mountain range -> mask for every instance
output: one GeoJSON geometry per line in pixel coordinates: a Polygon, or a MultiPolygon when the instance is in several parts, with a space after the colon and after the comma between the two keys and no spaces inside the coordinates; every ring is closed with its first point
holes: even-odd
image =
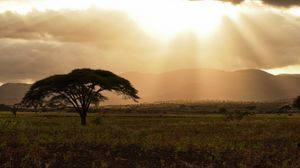
{"type": "Polygon", "coordinates": [[[7,104],[9,105],[14,104],[20,102],[22,98],[29,89],[31,85],[30,84],[18,83],[7,83],[0,86],[0,104],[7,104]]]}
{"type": "MultiPolygon", "coordinates": [[[[240,101],[270,101],[290,99],[300,95],[300,75],[273,75],[261,70],[251,69],[235,71],[226,71],[210,69],[185,69],[161,73],[146,73],[132,72],[119,75],[127,79],[128,79],[139,92],[139,96],[142,98],[141,102],[179,101],[221,100],[240,101]]],[[[30,86],[29,84],[15,83],[10,83],[0,86],[0,103],[8,104],[12,104],[20,101],[30,86]]],[[[119,97],[110,93],[105,94],[111,99],[104,104],[124,104],[131,103],[131,101],[123,100],[119,97]]]]}

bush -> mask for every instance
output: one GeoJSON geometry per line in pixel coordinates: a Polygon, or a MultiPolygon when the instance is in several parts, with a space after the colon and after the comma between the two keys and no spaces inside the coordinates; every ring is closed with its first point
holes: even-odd
{"type": "Polygon", "coordinates": [[[11,109],[12,108],[8,105],[2,104],[0,104],[0,111],[10,111],[11,109]]]}
{"type": "Polygon", "coordinates": [[[96,117],[96,118],[92,120],[92,123],[96,125],[101,125],[103,122],[102,117],[96,117]]]}
{"type": "Polygon", "coordinates": [[[279,113],[282,113],[290,111],[292,108],[290,105],[283,105],[283,106],[279,108],[279,113]]]}
{"type": "Polygon", "coordinates": [[[223,107],[219,109],[219,112],[222,113],[226,113],[227,111],[227,109],[223,107]]]}
{"type": "Polygon", "coordinates": [[[247,106],[246,108],[247,110],[252,111],[256,109],[256,106],[247,106]]]}
{"type": "Polygon", "coordinates": [[[299,109],[300,109],[300,96],[299,96],[295,99],[294,99],[293,103],[293,107],[299,109]]]}
{"type": "Polygon", "coordinates": [[[253,114],[249,112],[233,111],[235,112],[228,112],[224,113],[225,118],[230,121],[236,121],[234,120],[238,121],[242,120],[242,119],[251,115],[253,114]]]}

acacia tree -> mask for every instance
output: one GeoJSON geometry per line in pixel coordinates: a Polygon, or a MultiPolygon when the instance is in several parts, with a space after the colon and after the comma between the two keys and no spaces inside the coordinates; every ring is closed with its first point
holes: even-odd
{"type": "Polygon", "coordinates": [[[31,91],[28,91],[26,95],[24,97],[21,103],[19,104],[21,104],[25,107],[29,108],[33,108],[33,110],[36,114],[37,113],[39,108],[42,108],[46,106],[46,101],[42,98],[44,98],[42,94],[43,94],[42,92],[30,90],[31,91]]]}
{"type": "Polygon", "coordinates": [[[97,102],[102,101],[106,99],[106,97],[102,95],[102,91],[113,91],[127,99],[131,99],[135,101],[139,99],[138,94],[137,96],[138,91],[133,87],[129,81],[109,71],[102,70],[82,69],[76,69],[71,72],[67,74],[59,75],[54,75],[38,81],[32,85],[30,89],[23,98],[22,103],[31,106],[37,103],[57,101],[66,102],[70,103],[79,114],[81,119],[81,124],[86,126],[86,117],[89,110],[91,104],[97,102]]]}

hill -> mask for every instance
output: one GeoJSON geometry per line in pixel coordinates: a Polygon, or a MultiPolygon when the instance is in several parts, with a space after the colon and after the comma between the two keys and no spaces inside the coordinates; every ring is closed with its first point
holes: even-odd
{"type": "MultiPolygon", "coordinates": [[[[294,98],[300,94],[300,75],[273,75],[263,71],[254,69],[241,70],[237,71],[225,71],[210,69],[187,69],[183,70],[179,70],[162,73],[145,73],[133,72],[122,74],[121,75],[132,82],[133,85],[139,90],[139,94],[142,99],[141,102],[177,101],[223,100],[240,101],[265,101],[284,100],[294,98]]],[[[30,85],[17,83],[15,84],[10,83],[0,86],[0,103],[12,104],[20,101],[24,94],[29,89],[30,85]]],[[[110,93],[105,94],[112,99],[104,104],[122,104],[133,103],[130,101],[123,100],[117,96],[110,93]]]]}
{"type": "Polygon", "coordinates": [[[252,69],[233,71],[226,71],[207,69],[189,69],[187,70],[180,70],[157,74],[129,73],[121,75],[123,76],[131,81],[136,88],[140,91],[140,95],[143,99],[144,102],[162,101],[169,100],[189,100],[193,101],[204,100],[220,100],[243,101],[270,101],[286,99],[290,99],[295,97],[300,94],[300,76],[296,75],[280,75],[276,76],[260,70],[252,69]]]}
{"type": "Polygon", "coordinates": [[[21,83],[7,83],[0,86],[0,104],[10,104],[8,105],[14,104],[20,102],[22,98],[26,92],[30,87],[32,85],[21,83]]]}

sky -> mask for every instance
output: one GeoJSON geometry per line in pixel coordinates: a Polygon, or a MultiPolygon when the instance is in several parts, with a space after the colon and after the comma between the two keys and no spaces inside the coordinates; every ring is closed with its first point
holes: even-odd
{"type": "Polygon", "coordinates": [[[200,68],[210,68],[226,70],[233,70],[253,68],[262,69],[274,74],[289,73],[300,73],[300,0],[225,0],[221,1],[205,0],[201,1],[175,0],[154,0],[150,1],[136,0],[62,0],[58,1],[50,0],[0,0],[0,83],[11,82],[23,82],[30,83],[53,74],[67,73],[73,69],[84,67],[109,70],[119,74],[135,71],[139,72],[156,73],[179,69],[200,68]]]}

